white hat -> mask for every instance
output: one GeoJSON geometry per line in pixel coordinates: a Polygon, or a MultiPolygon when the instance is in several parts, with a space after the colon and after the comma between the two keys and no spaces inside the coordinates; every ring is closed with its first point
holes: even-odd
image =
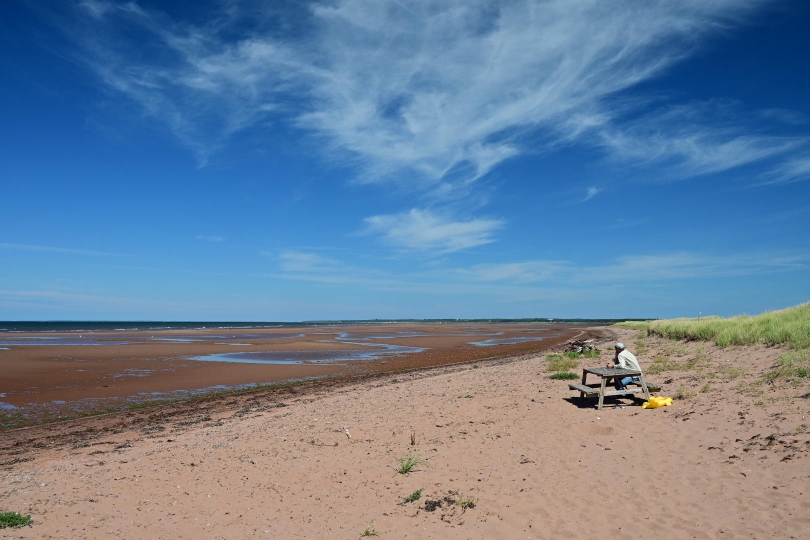
{"type": "Polygon", "coordinates": [[[625,345],[623,343],[619,342],[617,342],[614,347],[616,349],[624,350],[625,349],[625,345]]]}

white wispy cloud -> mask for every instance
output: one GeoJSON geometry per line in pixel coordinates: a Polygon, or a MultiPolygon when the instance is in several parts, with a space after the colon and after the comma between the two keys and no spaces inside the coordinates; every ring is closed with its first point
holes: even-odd
{"type": "Polygon", "coordinates": [[[168,309],[186,309],[194,307],[192,303],[157,299],[104,295],[81,292],[70,292],[54,290],[6,290],[0,290],[0,307],[20,303],[33,307],[54,306],[76,310],[80,312],[96,309],[108,309],[123,313],[131,312],[132,310],[151,309],[156,311],[168,309]]]}
{"type": "Polygon", "coordinates": [[[197,235],[194,239],[201,240],[211,242],[219,243],[224,241],[224,237],[220,235],[197,235]]]}
{"type": "Polygon", "coordinates": [[[600,227],[603,230],[615,230],[636,227],[645,223],[649,220],[645,219],[631,219],[615,217],[613,219],[613,223],[607,224],[600,227]]]}
{"type": "Polygon", "coordinates": [[[794,158],[782,163],[767,173],[763,181],[757,185],[764,185],[787,184],[802,181],[810,180],[810,155],[805,155],[794,158]]]}
{"type": "Polygon", "coordinates": [[[479,282],[499,282],[530,283],[554,280],[568,272],[575,266],[571,263],[563,260],[550,260],[546,261],[535,261],[489,264],[479,264],[467,269],[457,269],[450,271],[466,281],[479,282]]]}
{"type": "Polygon", "coordinates": [[[806,268],[810,262],[810,255],[802,253],[760,253],[713,255],[689,252],[675,252],[662,254],[624,255],[605,265],[584,265],[569,261],[530,261],[514,263],[481,264],[465,269],[454,269],[452,273],[466,280],[486,282],[554,283],[577,284],[608,284],[675,280],[761,274],[806,268]]]}
{"type": "Polygon", "coordinates": [[[112,9],[112,4],[106,1],[92,0],[85,0],[78,4],[92,16],[99,19],[101,18],[112,9]]]}
{"type": "Polygon", "coordinates": [[[89,250],[77,249],[58,247],[26,244],[6,243],[0,243],[0,249],[23,251],[48,253],[67,254],[103,256],[120,256],[120,254],[89,250]]]}
{"type": "MultiPolygon", "coordinates": [[[[275,119],[287,120],[328,142],[334,157],[350,155],[361,167],[363,180],[395,179],[424,187],[442,198],[466,194],[465,187],[511,157],[538,149],[525,147],[520,135],[541,130],[552,139],[592,137],[595,128],[611,128],[622,121],[612,115],[611,97],[657,75],[673,63],[695,52],[701,37],[738,23],[765,0],[611,2],[609,6],[589,0],[518,0],[507,2],[476,0],[411,0],[407,2],[351,0],[315,2],[291,15],[267,4],[226,3],[228,10],[211,15],[207,24],[193,24],[142,8],[137,4],[87,0],[80,5],[89,16],[75,38],[83,44],[86,61],[109,86],[137,101],[146,113],[164,122],[204,163],[234,132],[275,119]],[[129,29],[152,38],[148,44],[129,41],[129,29]],[[283,30],[285,23],[298,29],[293,35],[283,30]],[[158,53],[145,55],[146,45],[158,53]]],[[[740,133],[701,132],[694,136],[681,131],[652,138],[644,124],[607,130],[602,144],[624,157],[642,161],[676,159],[692,174],[709,173],[774,155],[784,149],[784,141],[740,133]]]]}
{"type": "Polygon", "coordinates": [[[453,252],[493,242],[495,232],[504,226],[504,221],[497,219],[474,219],[465,221],[449,219],[428,210],[412,209],[410,211],[396,214],[371,216],[365,219],[368,232],[381,234],[388,243],[399,248],[445,252],[453,252]]]}
{"type": "Polygon", "coordinates": [[[600,188],[594,187],[589,187],[586,191],[586,195],[582,202],[588,201],[589,200],[596,196],[598,193],[602,191],[600,188]]]}
{"type": "Polygon", "coordinates": [[[617,291],[632,288],[654,288],[684,281],[756,275],[773,275],[793,271],[805,271],[810,263],[810,254],[793,252],[727,253],[722,255],[690,252],[647,254],[629,254],[601,264],[585,264],[569,260],[538,260],[475,265],[464,268],[449,268],[391,273],[355,266],[307,252],[291,252],[279,265],[280,272],[267,277],[291,280],[362,287],[363,289],[400,293],[410,292],[431,295],[436,298],[458,296],[485,298],[497,304],[557,299],[572,302],[583,302],[607,296],[617,296],[617,291]]]}
{"type": "Polygon", "coordinates": [[[808,123],[808,117],[804,114],[793,110],[778,108],[771,108],[769,109],[763,109],[759,111],[759,115],[768,120],[771,120],[790,125],[804,125],[808,123]]]}
{"type": "Polygon", "coordinates": [[[636,119],[605,126],[598,130],[597,136],[613,158],[626,162],[644,164],[667,165],[668,171],[664,178],[671,179],[716,173],[790,153],[806,146],[808,139],[804,137],[791,137],[762,134],[749,125],[750,119],[730,105],[719,102],[705,102],[685,104],[660,109],[636,119]]]}
{"type": "Polygon", "coordinates": [[[288,250],[279,254],[280,268],[283,272],[311,274],[320,274],[326,272],[344,271],[345,265],[334,259],[328,258],[315,253],[295,250],[288,250]]]}

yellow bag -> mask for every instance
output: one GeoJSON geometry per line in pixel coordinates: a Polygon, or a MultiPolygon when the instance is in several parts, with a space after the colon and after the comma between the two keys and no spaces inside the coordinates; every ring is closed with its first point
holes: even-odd
{"type": "Polygon", "coordinates": [[[649,400],[641,405],[645,409],[651,409],[660,407],[664,406],[668,406],[672,404],[673,399],[670,398],[651,396],[649,400]]]}

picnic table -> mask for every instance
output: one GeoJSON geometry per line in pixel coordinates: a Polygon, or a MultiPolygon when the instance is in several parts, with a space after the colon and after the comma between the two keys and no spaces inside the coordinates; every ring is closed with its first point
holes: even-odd
{"type": "Polygon", "coordinates": [[[569,389],[580,391],[580,397],[598,396],[597,410],[601,410],[605,397],[628,394],[644,394],[649,401],[651,391],[657,391],[661,389],[660,385],[646,381],[641,371],[620,368],[596,367],[585,367],[583,371],[581,383],[569,383],[569,389]],[[607,383],[612,383],[612,379],[637,376],[639,381],[629,382],[625,390],[616,390],[612,387],[608,390],[607,383]],[[587,374],[593,374],[601,379],[600,383],[594,384],[587,384],[587,374]]]}

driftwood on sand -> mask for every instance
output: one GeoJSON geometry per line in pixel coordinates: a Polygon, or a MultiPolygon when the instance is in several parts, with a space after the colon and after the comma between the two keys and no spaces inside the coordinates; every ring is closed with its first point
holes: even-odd
{"type": "Polygon", "coordinates": [[[586,340],[571,340],[566,342],[564,352],[571,352],[582,353],[588,351],[597,350],[596,341],[595,339],[590,339],[586,340]]]}

